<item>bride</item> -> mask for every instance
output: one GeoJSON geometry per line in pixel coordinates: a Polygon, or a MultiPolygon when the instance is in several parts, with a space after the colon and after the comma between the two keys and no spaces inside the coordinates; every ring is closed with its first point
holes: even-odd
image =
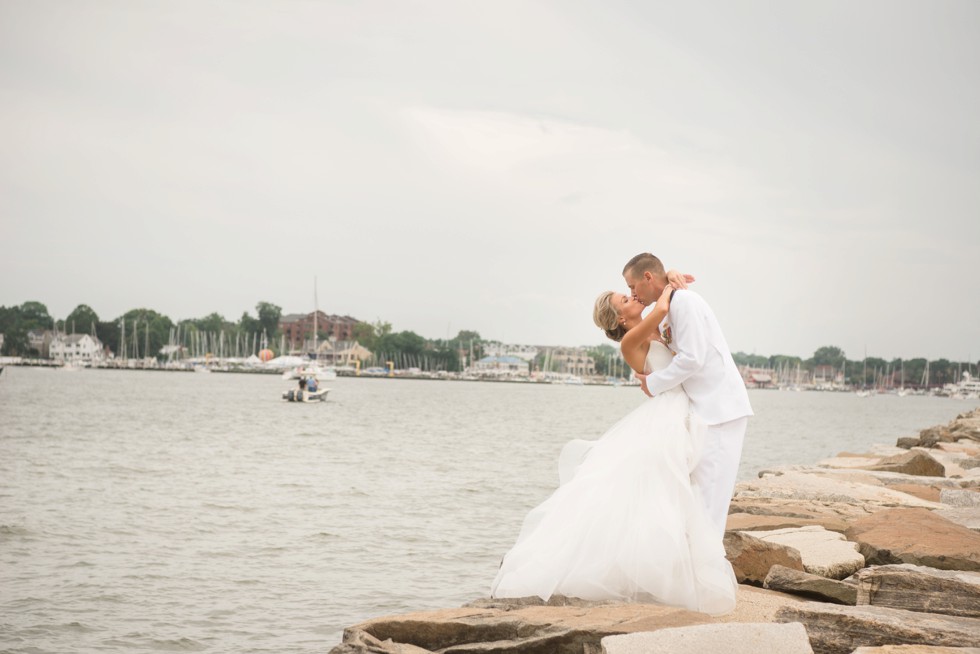
{"type": "MultiPolygon", "coordinates": [[[[660,603],[716,615],[734,610],[737,583],[722,545],[703,508],[697,487],[692,485],[689,474],[697,462],[705,427],[691,412],[688,397],[680,386],[645,401],[595,441],[575,440],[564,447],[559,459],[560,488],[527,515],[515,545],[505,556],[490,591],[493,598],[537,596],[547,601],[553,593],[590,600],[614,600],[660,603]]],[[[659,326],[667,314],[673,286],[669,284],[646,318],[641,317],[644,306],[630,296],[609,291],[600,295],[595,304],[594,320],[609,338],[620,342],[624,359],[638,373],[666,368],[673,354],[660,337],[659,326]]]]}

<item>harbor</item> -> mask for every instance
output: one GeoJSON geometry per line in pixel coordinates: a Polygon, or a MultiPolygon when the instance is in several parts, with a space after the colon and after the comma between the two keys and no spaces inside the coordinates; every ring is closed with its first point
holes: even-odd
{"type": "MultiPolygon", "coordinates": [[[[5,418],[0,445],[0,538],[4,544],[0,580],[0,650],[123,652],[175,648],[221,652],[324,652],[341,642],[343,629],[375,617],[461,606],[484,595],[526,512],[555,489],[557,455],[567,440],[595,438],[645,399],[639,389],[555,384],[448,383],[344,377],[329,382],[329,400],[296,406],[280,401],[281,391],[296,384],[268,374],[151,374],[138,370],[82,370],[76,373],[22,366],[5,366],[0,378],[0,412],[5,418]],[[59,398],[38,415],[37,397],[59,398]]],[[[763,470],[818,463],[841,452],[864,453],[877,444],[890,444],[977,407],[975,402],[942,397],[881,395],[869,402],[854,393],[748,391],[756,414],[750,424],[738,479],[749,483],[763,470]]]]}

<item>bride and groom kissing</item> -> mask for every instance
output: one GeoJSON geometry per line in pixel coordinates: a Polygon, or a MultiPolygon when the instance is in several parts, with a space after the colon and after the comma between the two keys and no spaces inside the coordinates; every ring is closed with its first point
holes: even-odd
{"type": "Polygon", "coordinates": [[[649,399],[620,420],[596,441],[574,440],[564,447],[559,458],[559,486],[551,496],[527,514],[514,547],[505,556],[490,591],[493,598],[538,596],[545,600],[556,594],[586,599],[661,603],[716,615],[734,610],[737,584],[721,543],[751,406],[742,380],[714,314],[702,298],[686,287],[695,278],[666,270],[658,258],[646,252],[632,258],[622,270],[629,293],[603,292],[595,302],[593,320],[611,340],[619,341],[623,357],[637,375],[649,399]]]}

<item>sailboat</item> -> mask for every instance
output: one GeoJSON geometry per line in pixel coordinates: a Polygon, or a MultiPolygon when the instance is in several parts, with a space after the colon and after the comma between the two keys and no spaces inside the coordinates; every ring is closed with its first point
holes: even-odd
{"type": "Polygon", "coordinates": [[[319,347],[318,340],[318,300],[316,286],[316,278],[314,278],[314,301],[313,324],[313,352],[309,355],[313,359],[309,362],[298,366],[283,373],[282,378],[286,380],[314,377],[317,381],[329,381],[337,378],[337,374],[336,370],[333,366],[327,367],[320,366],[318,362],[319,347]]]}

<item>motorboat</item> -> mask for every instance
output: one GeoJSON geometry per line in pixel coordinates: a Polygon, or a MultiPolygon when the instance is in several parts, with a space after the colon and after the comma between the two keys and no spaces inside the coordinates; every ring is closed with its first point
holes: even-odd
{"type": "Polygon", "coordinates": [[[313,392],[303,389],[292,389],[282,392],[282,401],[308,403],[325,401],[330,389],[326,388],[320,388],[313,392]]]}

